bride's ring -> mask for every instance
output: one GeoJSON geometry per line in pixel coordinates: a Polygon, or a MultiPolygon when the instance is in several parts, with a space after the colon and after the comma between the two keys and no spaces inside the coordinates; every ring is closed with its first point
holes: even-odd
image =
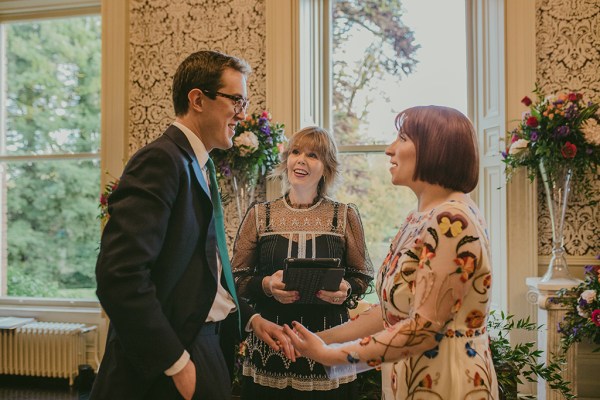
{"type": "Polygon", "coordinates": [[[334,297],[333,300],[333,302],[338,302],[339,300],[339,298],[338,297],[334,297]]]}

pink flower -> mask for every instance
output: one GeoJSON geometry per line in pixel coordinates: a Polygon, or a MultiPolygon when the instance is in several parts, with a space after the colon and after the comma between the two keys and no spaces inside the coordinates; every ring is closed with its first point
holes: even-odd
{"type": "Polygon", "coordinates": [[[592,322],[597,326],[600,327],[600,309],[597,309],[592,312],[591,317],[592,322]]]}
{"type": "Polygon", "coordinates": [[[266,110],[262,112],[261,117],[264,118],[270,119],[268,111],[266,111],[266,110]]]}

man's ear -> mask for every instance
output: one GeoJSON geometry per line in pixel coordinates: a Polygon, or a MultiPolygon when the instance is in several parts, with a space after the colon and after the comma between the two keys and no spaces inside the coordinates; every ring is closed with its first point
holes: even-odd
{"type": "Polygon", "coordinates": [[[194,88],[188,92],[188,96],[189,106],[190,110],[194,110],[198,112],[202,112],[203,110],[203,105],[204,95],[200,89],[198,89],[194,88]]]}

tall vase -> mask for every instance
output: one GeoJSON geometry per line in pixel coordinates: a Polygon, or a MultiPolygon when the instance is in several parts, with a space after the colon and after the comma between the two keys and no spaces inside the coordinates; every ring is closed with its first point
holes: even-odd
{"type": "Polygon", "coordinates": [[[571,168],[563,167],[559,169],[552,176],[548,173],[544,159],[539,164],[539,168],[546,197],[548,210],[550,218],[552,231],[552,256],[547,270],[540,282],[567,283],[572,283],[578,281],[571,276],[566,260],[564,245],[564,223],[571,186],[573,174],[571,168]]]}
{"type": "Polygon", "coordinates": [[[242,171],[232,171],[232,184],[234,192],[236,204],[236,208],[239,220],[241,222],[249,206],[253,203],[255,196],[255,188],[257,183],[258,171],[254,169],[248,172],[242,171]]]}

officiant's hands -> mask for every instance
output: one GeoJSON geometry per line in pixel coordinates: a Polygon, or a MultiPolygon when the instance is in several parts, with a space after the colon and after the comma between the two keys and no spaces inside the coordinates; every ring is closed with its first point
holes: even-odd
{"type": "Polygon", "coordinates": [[[316,297],[324,301],[332,304],[339,305],[345,302],[350,293],[351,289],[350,283],[345,280],[341,280],[338,291],[332,291],[320,290],[316,293],[316,297]]]}
{"type": "Polygon", "coordinates": [[[283,304],[290,304],[295,302],[299,300],[300,296],[298,291],[285,291],[285,283],[282,282],[283,276],[283,270],[278,270],[273,274],[269,276],[265,276],[262,281],[262,287],[265,294],[270,297],[272,296],[274,299],[283,304]]]}

